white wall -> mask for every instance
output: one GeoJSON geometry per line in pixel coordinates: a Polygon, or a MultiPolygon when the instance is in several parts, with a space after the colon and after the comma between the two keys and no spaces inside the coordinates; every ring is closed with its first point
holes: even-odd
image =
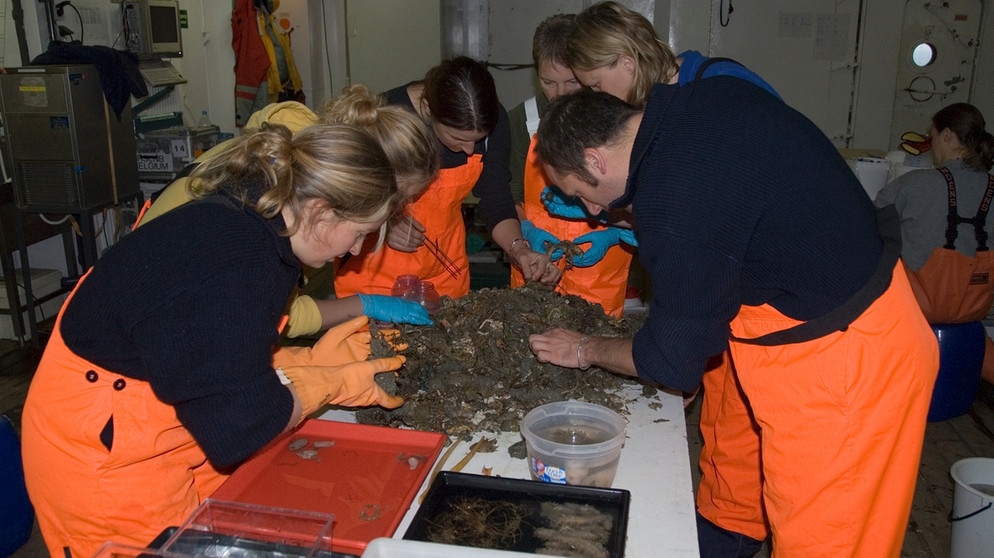
{"type": "MultiPolygon", "coordinates": [[[[352,82],[366,83],[375,89],[384,89],[418,77],[440,60],[439,0],[283,0],[279,12],[292,20],[294,49],[309,105],[314,106],[352,82]]],[[[830,10],[832,2],[809,0],[800,3],[784,1],[737,4],[728,30],[717,24],[720,0],[627,0],[623,3],[651,17],[658,31],[676,51],[692,48],[709,55],[734,57],[755,68],[779,89],[787,89],[786,98],[804,111],[804,103],[819,103],[817,93],[794,92],[796,86],[813,81],[803,64],[784,64],[782,50],[789,45],[772,37],[768,23],[799,4],[813,6],[812,10],[830,10]],[[747,30],[733,38],[729,31],[737,26],[747,30]]],[[[230,23],[231,1],[179,0],[188,15],[188,28],[183,30],[186,54],[173,62],[190,81],[148,112],[183,110],[193,122],[201,110],[208,110],[213,121],[229,132],[234,130],[232,53],[230,23]]],[[[861,0],[864,7],[850,141],[852,147],[891,148],[890,131],[890,108],[893,104],[900,35],[900,22],[905,0],[861,0]]],[[[489,0],[489,61],[497,64],[530,64],[531,33],[537,23],[552,13],[575,12],[590,4],[592,0],[489,0]]],[[[994,9],[986,9],[972,100],[985,114],[994,114],[994,41],[994,9]]],[[[509,108],[535,93],[533,69],[509,71],[493,70],[502,102],[509,108]]],[[[49,37],[42,2],[23,0],[31,56],[39,54],[49,37]]],[[[103,9],[114,32],[121,27],[115,19],[120,6],[107,0],[74,0],[75,6],[103,9]]],[[[19,65],[16,40],[5,32],[6,64],[19,65]]],[[[75,29],[75,14],[66,7],[63,23],[75,29]]],[[[5,0],[6,28],[11,29],[10,0],[5,0]]],[[[833,109],[831,119],[849,117],[833,109]]]]}
{"type": "MultiPolygon", "coordinates": [[[[351,82],[362,82],[380,90],[417,78],[440,60],[439,0],[283,0],[278,15],[289,17],[294,28],[293,44],[309,105],[313,107],[351,82]]],[[[733,38],[718,24],[719,8],[730,4],[725,0],[624,0],[625,4],[651,18],[659,34],[677,51],[694,48],[707,55],[733,57],[758,70],[775,86],[787,88],[800,106],[822,93],[815,91],[808,95],[797,87],[811,81],[803,64],[784,64],[784,49],[791,45],[772,36],[769,22],[802,4],[812,11],[832,12],[836,3],[828,0],[736,2],[730,25],[741,33],[733,38]]],[[[192,123],[201,110],[208,110],[213,121],[227,131],[234,131],[233,89],[234,84],[230,21],[233,0],[179,0],[188,17],[188,28],[183,30],[186,55],[172,61],[189,81],[151,111],[183,110],[192,123]]],[[[900,44],[902,14],[906,0],[842,0],[861,3],[863,10],[857,73],[852,106],[851,147],[893,149],[890,127],[900,44]]],[[[539,21],[554,13],[579,11],[593,0],[489,0],[489,62],[507,64],[529,64],[532,32],[539,21]]],[[[994,9],[986,0],[977,66],[970,100],[986,114],[994,131],[994,9]]],[[[535,93],[534,70],[493,70],[503,104],[509,108],[535,93]]],[[[43,2],[22,0],[30,55],[37,56],[48,43],[48,34],[43,2]]],[[[106,14],[104,41],[110,41],[119,28],[119,5],[107,0],[73,0],[76,6],[106,14]]],[[[11,0],[3,1],[5,65],[20,65],[16,39],[12,29],[11,0]]],[[[67,8],[63,23],[76,29],[75,13],[67,8]]],[[[86,29],[89,38],[101,36],[98,30],[86,29]]],[[[849,115],[834,111],[838,119],[849,119],[849,115]]],[[[831,126],[845,126],[840,120],[831,126]]]]}

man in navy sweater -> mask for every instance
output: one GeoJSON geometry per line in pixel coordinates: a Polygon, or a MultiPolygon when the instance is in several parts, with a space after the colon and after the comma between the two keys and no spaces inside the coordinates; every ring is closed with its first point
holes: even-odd
{"type": "MultiPolygon", "coordinates": [[[[812,122],[766,92],[737,78],[718,76],[680,86],[656,84],[643,112],[605,93],[582,91],[559,99],[549,107],[538,132],[538,150],[550,178],[566,195],[579,197],[593,216],[612,208],[630,208],[639,232],[641,262],[651,275],[653,294],[648,320],[632,339],[594,337],[561,328],[531,336],[530,344],[539,361],[583,369],[591,365],[649,380],[682,392],[697,388],[709,357],[730,349],[736,369],[730,388],[704,397],[719,397],[742,408],[742,421],[755,420],[760,429],[759,448],[718,437],[726,471],[760,452],[763,477],[761,509],[741,510],[739,521],[768,524],[777,553],[802,556],[899,556],[910,509],[931,392],[938,367],[936,340],[920,312],[898,258],[888,219],[878,218],[870,200],[833,145],[812,122]]],[[[702,541],[702,556],[744,554],[717,552],[702,541]]]]}

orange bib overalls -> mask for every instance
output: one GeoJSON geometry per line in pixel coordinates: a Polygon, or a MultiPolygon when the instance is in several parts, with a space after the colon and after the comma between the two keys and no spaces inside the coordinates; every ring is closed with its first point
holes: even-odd
{"type": "MultiPolygon", "coordinates": [[[[564,269],[556,289],[559,293],[576,295],[592,303],[599,303],[607,314],[620,318],[623,310],[632,256],[632,251],[619,244],[610,248],[602,260],[589,267],[564,269]]],[[[545,230],[562,240],[572,240],[589,232],[607,229],[605,225],[595,224],[591,221],[566,219],[550,215],[541,201],[541,191],[549,184],[535,151],[536,141],[533,135],[529,148],[524,171],[524,200],[522,206],[525,217],[537,227],[545,230]]],[[[517,267],[512,266],[510,281],[512,288],[524,285],[523,275],[517,267]]],[[[545,252],[542,246],[532,246],[533,251],[545,252]]]]}
{"type": "MultiPolygon", "coordinates": [[[[934,335],[918,310],[901,261],[894,267],[890,287],[844,330],[802,343],[762,346],[733,341],[729,343],[734,367],[720,367],[705,374],[701,426],[706,446],[700,457],[702,476],[697,498],[698,511],[715,525],[763,541],[773,528],[773,556],[814,558],[843,556],[871,558],[899,557],[911,507],[931,394],[938,367],[938,350],[934,335]]],[[[743,306],[731,324],[733,337],[754,338],[799,324],[767,305],[755,307],[743,306]]]]}
{"type": "Polygon", "coordinates": [[[227,478],[212,467],[187,429],[178,421],[174,408],[159,401],[147,382],[125,377],[102,368],[72,353],[60,335],[62,313],[72,300],[72,293],[60,313],[32,382],[24,408],[22,431],[23,458],[27,486],[45,542],[52,557],[65,557],[64,546],[69,548],[74,558],[88,558],[106,541],[145,547],[167,527],[178,525],[227,478]],[[107,448],[101,440],[111,418],[112,422],[111,448],[107,448]]]}
{"type": "Polygon", "coordinates": [[[337,269],[335,281],[336,296],[343,297],[359,293],[389,295],[397,275],[413,274],[424,280],[431,281],[439,294],[457,298],[469,293],[469,264],[466,251],[466,231],[461,210],[462,201],[468,196],[483,170],[482,155],[474,154],[467,159],[467,163],[458,167],[441,170],[437,178],[417,200],[407,205],[405,212],[419,221],[425,228],[426,241],[436,241],[441,252],[453,260],[461,272],[454,278],[424,245],[412,253],[399,252],[385,245],[375,252],[369,249],[370,241],[358,256],[353,256],[337,269]]]}

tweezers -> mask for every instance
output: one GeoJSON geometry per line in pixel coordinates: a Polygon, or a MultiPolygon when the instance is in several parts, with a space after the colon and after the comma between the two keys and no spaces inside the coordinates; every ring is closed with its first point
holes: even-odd
{"type": "Polygon", "coordinates": [[[461,273],[461,270],[455,262],[441,250],[436,240],[425,238],[425,245],[430,253],[436,258],[445,270],[447,272],[454,278],[458,278],[461,273]]]}

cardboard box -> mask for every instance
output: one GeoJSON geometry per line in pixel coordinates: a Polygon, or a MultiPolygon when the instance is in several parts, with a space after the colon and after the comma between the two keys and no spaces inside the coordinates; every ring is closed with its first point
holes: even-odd
{"type": "MultiPolygon", "coordinates": [[[[61,287],[61,274],[58,270],[44,269],[31,269],[31,280],[32,292],[35,298],[40,298],[58,291],[61,287]]],[[[51,299],[35,307],[35,318],[39,322],[57,315],[66,296],[62,294],[51,299]]],[[[12,319],[9,314],[2,314],[0,318],[0,338],[9,339],[16,339],[12,319]]],[[[6,283],[6,278],[0,278],[0,308],[9,310],[11,306],[7,298],[6,283]]],[[[23,306],[27,303],[23,287],[22,273],[19,269],[15,272],[19,302],[23,306]]],[[[28,329],[28,315],[26,309],[21,313],[25,339],[30,339],[30,333],[28,329]]]]}

